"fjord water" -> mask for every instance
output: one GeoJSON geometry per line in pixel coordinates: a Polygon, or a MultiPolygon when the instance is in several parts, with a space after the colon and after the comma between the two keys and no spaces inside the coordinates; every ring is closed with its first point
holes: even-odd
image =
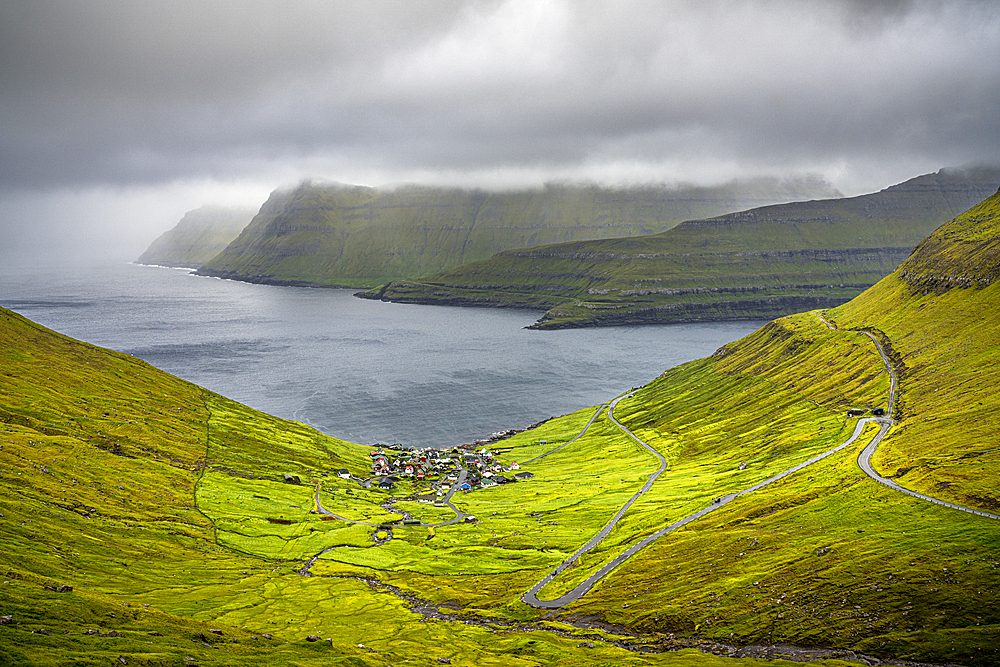
{"type": "Polygon", "coordinates": [[[420,446],[457,444],[596,404],[650,380],[669,367],[703,356],[761,326],[759,321],[541,331],[525,330],[538,316],[537,312],[393,304],[354,298],[350,290],[278,287],[192,276],[186,270],[119,264],[102,267],[53,271],[40,268],[0,273],[0,304],[68,336],[137,356],[164,370],[270,414],[307,423],[326,433],[356,442],[397,442],[420,446]]]}

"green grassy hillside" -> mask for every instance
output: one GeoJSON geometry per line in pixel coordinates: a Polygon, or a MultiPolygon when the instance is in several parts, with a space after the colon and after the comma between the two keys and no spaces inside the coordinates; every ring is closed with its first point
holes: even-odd
{"type": "Polygon", "coordinates": [[[186,213],[177,225],[157,238],[136,261],[141,264],[189,268],[198,268],[221,251],[240,234],[256,213],[256,209],[246,208],[231,208],[212,206],[205,206],[186,213]]]}
{"type": "MultiPolygon", "coordinates": [[[[734,665],[734,661],[693,650],[649,655],[636,650],[644,641],[555,623],[529,623],[518,628],[430,619],[410,609],[412,601],[380,583],[383,571],[344,562],[337,551],[374,552],[371,529],[325,520],[311,512],[314,483],[321,483],[326,504],[346,500],[358,516],[379,516],[384,496],[335,477],[336,468],[364,469],[369,459],[364,448],[327,437],[305,426],[264,415],[157,370],[136,359],[69,339],[0,309],[0,664],[8,665],[330,665],[440,665],[439,657],[457,665],[734,665]],[[309,577],[299,573],[308,559],[334,547],[309,577]],[[303,486],[283,483],[285,472],[301,476],[303,486]]],[[[491,548],[484,528],[457,526],[428,543],[426,528],[390,543],[382,564],[409,553],[410,563],[385,577],[410,576],[418,589],[424,575],[466,569],[485,558],[494,564],[490,581],[521,572],[505,547],[491,548]],[[462,545],[470,540],[484,545],[471,551],[462,545]]],[[[544,567],[555,559],[541,551],[533,567],[544,567]]]]}
{"type": "Polygon", "coordinates": [[[415,186],[376,189],[367,187],[302,185],[291,191],[276,191],[247,228],[223,252],[206,263],[200,273],[257,282],[331,286],[369,287],[393,280],[430,274],[486,258],[502,250],[586,239],[645,235],[663,231],[686,219],[715,215],[756,205],[836,194],[827,184],[813,179],[786,181],[755,179],[714,187],[681,187],[651,186],[617,189],[589,186],[549,186],[536,190],[494,192],[415,186]]]}
{"type": "MultiPolygon", "coordinates": [[[[744,495],[642,549],[575,602],[548,612],[521,603],[523,593],[589,540],[657,468],[659,461],[601,412],[583,436],[574,440],[597,410],[589,407],[503,441],[503,460],[522,462],[534,479],[455,496],[456,505],[479,520],[445,526],[396,526],[392,540],[375,542],[376,528],[311,513],[314,496],[348,518],[375,523],[399,517],[385,495],[334,475],[339,466],[361,472],[369,463],[365,449],[251,410],[122,355],[67,339],[7,311],[0,311],[0,563],[0,617],[0,664],[228,664],[437,664],[482,665],[764,665],[745,656],[789,656],[792,645],[815,648],[814,657],[873,657],[988,666],[1000,661],[1000,522],[913,498],[869,479],[856,464],[862,440],[751,494],[744,495]],[[284,472],[301,476],[302,486],[282,482],[284,472]],[[566,446],[531,464],[532,459],[566,442],[566,446]]],[[[667,468],[602,541],[541,591],[542,599],[555,598],[644,537],[730,493],[741,491],[841,444],[856,427],[847,410],[888,408],[889,374],[866,330],[882,341],[898,380],[893,426],[872,460],[877,471],[909,489],[985,511],[1000,507],[997,384],[1000,379],[1000,333],[990,317],[1000,305],[996,244],[1000,242],[1000,192],[937,231],[898,270],[846,305],[819,314],[810,312],[784,317],[702,359],[671,369],[619,402],[614,417],[664,457],[667,468]]],[[[430,523],[450,515],[444,508],[403,499],[395,505],[430,523]]],[[[423,484],[404,480],[393,493],[408,498],[423,484]]]]}
{"type": "Polygon", "coordinates": [[[655,236],[559,244],[524,250],[514,250],[420,280],[398,281],[358,296],[411,303],[530,308],[547,310],[535,327],[546,328],[737,319],[768,319],[795,312],[842,304],[892,271],[927,233],[992,194],[1000,184],[1000,169],[981,168],[968,170],[942,170],[869,195],[771,206],[706,220],[690,221],[655,236]]]}
{"type": "MultiPolygon", "coordinates": [[[[857,449],[850,449],[785,482],[776,490],[729,505],[689,529],[660,540],[620,569],[571,614],[610,613],[610,620],[641,628],[675,631],[699,626],[702,634],[725,639],[731,633],[753,640],[840,645],[899,658],[993,664],[998,660],[1000,623],[1000,526],[995,522],[901,495],[863,476],[856,463],[857,449]]],[[[998,244],[1000,240],[1000,192],[937,231],[897,271],[848,304],[825,313],[840,332],[825,333],[808,314],[780,320],[702,362],[671,371],[635,395],[626,421],[648,440],[679,448],[678,459],[703,460],[700,451],[730,451],[734,461],[746,456],[738,451],[762,437],[789,444],[778,432],[817,423],[816,416],[793,421],[776,412],[771,432],[729,428],[734,418],[712,418],[732,394],[707,391],[700,401],[689,400],[693,370],[730,378],[756,378],[776,383],[774,388],[823,405],[838,397],[835,386],[850,387],[842,376],[847,360],[818,359],[812,348],[818,336],[839,336],[866,344],[853,330],[870,330],[884,342],[900,380],[896,423],[873,458],[877,470],[906,488],[993,513],[1000,507],[1000,440],[996,435],[1000,403],[994,388],[1000,377],[1000,338],[992,316],[1000,306],[998,244]],[[791,322],[807,322],[810,329],[788,330],[791,322]]],[[[876,375],[878,364],[855,367],[876,375]]]]}

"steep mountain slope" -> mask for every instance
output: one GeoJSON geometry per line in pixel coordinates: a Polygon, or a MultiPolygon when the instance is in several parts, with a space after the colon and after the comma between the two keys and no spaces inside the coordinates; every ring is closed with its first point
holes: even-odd
{"type": "MultiPolygon", "coordinates": [[[[343,665],[456,664],[501,666],[550,664],[683,665],[693,660],[708,667],[723,667],[732,661],[699,653],[644,655],[595,633],[557,624],[535,623],[497,634],[491,624],[431,621],[410,608],[411,601],[379,583],[379,571],[327,561],[310,577],[308,560],[328,548],[374,551],[371,527],[325,520],[310,511],[319,485],[326,503],[344,500],[353,516],[383,518],[385,496],[335,476],[341,466],[360,472],[368,467],[367,449],[323,435],[303,425],[267,416],[155,369],[140,360],[69,339],[0,308],[0,665],[343,665]],[[304,485],[284,483],[285,472],[302,477],[304,485]]],[[[415,548],[430,565],[436,558],[437,543],[424,546],[427,529],[416,527],[415,548]]],[[[468,561],[484,559],[479,550],[468,561]]]]}
{"type": "MultiPolygon", "coordinates": [[[[778,488],[746,497],[655,543],[617,571],[571,613],[610,613],[606,619],[639,627],[674,630],[701,625],[701,632],[724,640],[731,632],[748,640],[840,645],[882,656],[994,665],[998,658],[1000,574],[1000,522],[946,508],[899,493],[864,476],[857,464],[859,445],[786,479],[778,488]]],[[[824,314],[838,329],[832,334],[811,313],[785,318],[719,351],[712,359],[670,371],[632,398],[621,420],[647,441],[663,443],[678,461],[704,462],[707,451],[753,462],[743,451],[751,443],[793,446],[793,430],[815,425],[821,414],[791,420],[772,410],[773,424],[756,429],[733,428],[739,415],[755,402],[731,409],[732,392],[715,393],[712,383],[754,380],[772,385],[770,391],[821,407],[837,399],[836,386],[851,387],[843,372],[863,372],[879,378],[879,364],[818,359],[815,343],[833,335],[865,345],[857,331],[871,331],[886,349],[899,380],[893,427],[872,458],[875,471],[906,489],[995,514],[1000,506],[1000,441],[996,434],[1000,405],[995,387],[1000,378],[1000,331],[992,317],[1000,305],[1000,196],[999,192],[929,236],[898,270],[852,301],[824,314]]],[[[718,496],[740,486],[727,481],[715,487],[718,496]]],[[[851,407],[887,407],[876,400],[851,407]]]]}
{"type": "Polygon", "coordinates": [[[920,240],[941,223],[988,197],[1000,184],[1000,168],[941,170],[865,196],[770,206],[711,219],[685,222],[656,236],[561,244],[500,253],[492,258],[420,280],[399,281],[358,296],[411,303],[531,308],[549,310],[534,327],[547,328],[728,319],[765,319],[813,308],[834,306],[849,300],[893,270],[920,240]]]}
{"type": "Polygon", "coordinates": [[[862,426],[859,441],[841,448],[859,422],[848,410],[889,409],[894,423],[871,459],[876,471],[902,487],[980,510],[998,508],[1000,331],[991,317],[1000,305],[1000,192],[934,232],[895,272],[845,306],[784,317],[704,358],[670,370],[618,400],[612,420],[606,407],[581,410],[501,442],[505,461],[518,460],[535,478],[455,496],[453,502],[477,521],[431,526],[453,515],[449,509],[415,501],[418,482],[401,481],[390,504],[386,495],[335,475],[339,466],[362,472],[369,459],[363,448],[251,410],[122,355],[71,340],[0,310],[0,549],[4,570],[0,607],[0,662],[22,664],[178,664],[187,656],[199,664],[404,664],[540,665],[549,664],[750,665],[764,663],[676,650],[691,646],[729,656],[889,658],[976,665],[996,665],[1000,654],[1000,522],[912,497],[870,478],[857,466],[859,453],[878,428],[862,426]],[[573,562],[539,592],[547,600],[570,589],[640,540],[704,508],[716,508],[641,549],[577,600],[549,612],[520,601],[557,563],[573,562]],[[572,558],[644,484],[661,463],[635,436],[663,456],[662,473],[592,550],[572,558]],[[351,520],[312,514],[314,496],[351,520]],[[890,371],[867,332],[878,338],[898,383],[890,408],[890,371]],[[401,525],[404,510],[426,525],[401,525]],[[284,472],[301,476],[303,485],[283,483],[284,472]],[[714,500],[747,489],[724,504],[714,500]]]}
{"type": "Polygon", "coordinates": [[[726,213],[755,205],[835,194],[828,185],[813,179],[786,181],[758,179],[705,188],[653,186],[619,189],[579,186],[548,186],[539,190],[496,192],[415,186],[380,189],[339,185],[324,186],[304,184],[291,191],[276,191],[241,235],[201,269],[199,273],[264,283],[368,287],[392,280],[429,274],[485,258],[499,251],[565,241],[649,234],[667,229],[688,218],[726,213]]]}
{"type": "MultiPolygon", "coordinates": [[[[1000,192],[934,233],[897,271],[849,303],[824,313],[833,330],[815,312],[785,317],[699,361],[673,369],[619,402],[614,417],[666,459],[665,471],[597,547],[576,559],[538,595],[548,601],[573,588],[633,544],[729,494],[746,489],[844,443],[857,422],[847,409],[888,409],[890,382],[883,360],[865,330],[880,339],[898,379],[893,426],[871,459],[876,472],[909,490],[997,514],[1000,402],[993,388],[1000,380],[1000,331],[990,317],[1000,306],[1000,262],[989,257],[1000,240],[1000,192]]],[[[643,635],[660,648],[694,637],[735,646],[778,644],[838,648],[889,658],[992,666],[1000,655],[1000,522],[902,494],[866,476],[856,460],[878,429],[871,425],[858,442],[754,492],[740,497],[654,542],[613,571],[577,601],[546,614],[552,620],[618,624],[643,635]]],[[[545,540],[566,559],[609,520],[625,499],[611,488],[637,490],[659,462],[610,422],[605,413],[579,438],[581,415],[573,428],[566,417],[510,439],[511,457],[524,462],[565,443],[565,447],[529,466],[539,480],[527,496],[521,488],[490,490],[492,506],[501,512],[489,522],[498,542],[520,551],[545,540]],[[559,491],[558,501],[546,494],[551,485],[559,491]]],[[[432,601],[443,604],[470,605],[523,617],[518,597],[550,570],[529,576],[484,578],[433,577],[432,601]]],[[[386,580],[415,593],[412,579],[389,573],[386,580]]],[[[481,512],[486,507],[478,498],[462,505],[481,512]]]]}
{"type": "Polygon", "coordinates": [[[231,241],[235,239],[256,213],[256,209],[204,206],[186,213],[177,225],[157,238],[136,261],[141,264],[189,268],[198,268],[225,248],[231,241]]]}

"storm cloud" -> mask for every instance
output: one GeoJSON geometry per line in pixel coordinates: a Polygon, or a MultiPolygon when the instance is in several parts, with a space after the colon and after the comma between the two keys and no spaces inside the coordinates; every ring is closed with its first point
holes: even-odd
{"type": "Polygon", "coordinates": [[[612,182],[720,181],[747,175],[821,174],[846,192],[866,191],[945,166],[1000,160],[1000,7],[994,2],[951,1],[929,2],[552,0],[465,1],[72,3],[35,0],[0,5],[0,191],[23,199],[27,191],[133,188],[205,191],[204,183],[263,196],[268,189],[309,177],[372,185],[400,181],[501,187],[561,180],[612,182]]]}

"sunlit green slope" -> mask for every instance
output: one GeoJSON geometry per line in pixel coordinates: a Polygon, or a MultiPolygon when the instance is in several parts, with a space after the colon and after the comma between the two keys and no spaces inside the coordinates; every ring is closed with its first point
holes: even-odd
{"type": "Polygon", "coordinates": [[[398,281],[360,296],[410,303],[534,308],[548,311],[534,327],[545,328],[736,319],[764,319],[845,302],[892,271],[921,239],[943,222],[983,200],[1000,186],[1000,170],[993,168],[942,170],[869,195],[771,206],[706,220],[685,222],[659,235],[561,244],[508,252],[420,280],[398,281]]]}
{"type": "MultiPolygon", "coordinates": [[[[604,642],[602,634],[561,624],[536,624],[498,634],[492,626],[429,620],[410,609],[410,602],[378,584],[380,571],[328,560],[310,577],[298,572],[321,550],[354,545],[356,551],[372,551],[372,528],[322,520],[311,512],[314,481],[322,484],[325,503],[347,500],[346,514],[380,520],[384,498],[335,476],[339,466],[362,472],[370,460],[363,448],[330,438],[302,425],[267,416],[157,370],[129,356],[104,350],[58,335],[5,309],[0,314],[0,665],[402,665],[511,665],[733,665],[733,661],[694,651],[647,655],[622,646],[627,636],[604,642]],[[284,472],[301,476],[302,486],[282,482],[284,472]]],[[[452,552],[464,526],[440,530],[441,552],[422,527],[411,537],[421,561],[434,572],[436,555],[452,552]]],[[[456,565],[465,569],[484,559],[482,549],[456,565]]],[[[409,575],[418,588],[424,575],[400,568],[395,575],[409,575]]],[[[507,558],[493,558],[505,572],[507,558]]]]}
{"type": "Polygon", "coordinates": [[[266,283],[366,287],[399,279],[427,275],[485,258],[506,249],[597,238],[646,235],[667,229],[686,219],[715,215],[763,204],[837,194],[827,184],[815,179],[792,180],[754,179],[713,187],[681,187],[651,186],[615,189],[592,186],[547,186],[541,189],[492,192],[419,186],[384,188],[304,184],[291,191],[276,191],[241,235],[202,268],[201,273],[266,283]]]}
{"type": "MultiPolygon", "coordinates": [[[[724,640],[732,634],[746,641],[782,641],[811,645],[831,644],[895,658],[986,664],[1000,661],[1000,522],[945,508],[892,491],[865,477],[855,462],[859,448],[852,448],[782,482],[779,488],[746,497],[653,545],[615,573],[591,597],[572,609],[577,613],[605,613],[610,620],[646,629],[691,630],[724,640]]],[[[833,390],[816,403],[818,408],[838,398],[836,387],[850,388],[852,371],[878,378],[881,364],[820,357],[813,341],[836,335],[873,349],[853,329],[873,331],[889,350],[900,381],[894,427],[873,458],[876,470],[905,487],[940,499],[995,513],[1000,506],[1000,436],[996,435],[1000,416],[1000,331],[992,315],[1000,310],[1000,192],[933,233],[897,271],[849,303],[825,314],[839,332],[826,332],[810,314],[776,321],[752,336],[725,347],[711,359],[671,371],[641,391],[628,406],[627,423],[651,443],[662,443],[676,451],[677,459],[701,469],[714,458],[742,459],[748,443],[770,440],[776,448],[795,446],[796,433],[820,423],[821,410],[790,419],[772,410],[773,424],[754,430],[730,427],[738,414],[763,408],[760,397],[729,408],[731,392],[708,392],[699,400],[690,400],[692,379],[708,376],[721,389],[722,378],[766,381],[781,395],[799,395],[803,405],[821,395],[820,388],[833,390]],[[789,329],[795,322],[806,323],[813,329],[789,329]]],[[[716,486],[717,494],[741,486],[726,482],[716,486]]]]}
{"type": "MultiPolygon", "coordinates": [[[[528,481],[456,495],[454,503],[477,522],[395,527],[390,541],[377,540],[379,523],[410,513],[429,524],[447,520],[451,510],[406,498],[387,506],[386,495],[335,475],[341,466],[363,474],[369,459],[363,448],[251,410],[122,355],[67,339],[8,311],[0,311],[0,563],[0,617],[0,664],[106,664],[121,657],[129,664],[225,664],[431,664],[492,665],[603,664],[756,664],[674,649],[691,646],[728,655],[753,644],[794,645],[940,663],[996,665],[1000,641],[1000,522],[906,496],[869,479],[856,465],[861,442],[721,508],[657,540],[562,610],[542,611],[521,603],[521,595],[590,539],[657,468],[657,460],[609,420],[606,411],[575,441],[596,408],[583,409],[500,443],[502,458],[536,474],[528,481]],[[325,506],[362,525],[310,513],[316,491],[325,506]],[[284,472],[300,476],[302,485],[283,483],[284,472]],[[531,464],[531,459],[564,443],[566,447],[531,464]]],[[[812,311],[782,318],[702,359],[670,370],[617,405],[615,418],[663,455],[668,468],[600,544],[539,592],[547,600],[569,589],[642,538],[732,492],[741,491],[843,443],[856,425],[848,410],[888,407],[889,377],[875,346],[860,330],[873,332],[889,351],[899,382],[894,426],[873,459],[876,470],[907,488],[982,510],[1000,507],[1000,443],[997,438],[1000,340],[991,316],[1000,307],[1000,198],[998,193],[937,231],[896,271],[847,305],[823,312],[833,331],[812,311]]],[[[392,494],[411,499],[421,483],[402,481],[392,494]]]]}
{"type": "Polygon", "coordinates": [[[244,208],[231,208],[212,206],[205,206],[186,213],[177,225],[157,238],[136,261],[141,264],[176,267],[197,268],[223,250],[231,241],[235,239],[256,213],[256,209],[244,208]]]}
{"type": "MultiPolygon", "coordinates": [[[[999,263],[990,257],[1000,240],[1000,194],[994,196],[933,234],[898,271],[848,304],[823,314],[839,328],[830,331],[815,312],[785,317],[699,361],[672,369],[618,405],[616,418],[666,457],[668,469],[600,545],[539,593],[546,600],[567,591],[636,541],[727,494],[742,490],[845,441],[856,421],[847,410],[888,408],[889,378],[873,343],[856,329],[872,330],[889,350],[900,381],[894,428],[875,454],[874,468],[905,487],[973,508],[995,512],[1000,500],[1000,439],[996,434],[1000,405],[994,388],[1000,381],[1000,335],[991,317],[1000,308],[999,263]]],[[[666,646],[681,637],[732,643],[838,647],[886,658],[983,665],[997,664],[1000,645],[1000,522],[932,504],[887,488],[865,476],[857,464],[860,442],[753,494],[745,496],[648,546],[569,607],[544,614],[553,620],[592,619],[622,625],[666,646]]],[[[605,521],[657,466],[657,461],[602,417],[583,438],[531,466],[537,477],[531,483],[468,496],[461,506],[479,512],[499,510],[484,522],[495,543],[521,555],[531,548],[553,549],[567,557],[603,525],[596,508],[603,506],[605,521]]],[[[535,615],[518,598],[549,570],[488,577],[381,575],[401,588],[480,613],[524,618],[535,615]]],[[[555,420],[510,440],[511,457],[523,462],[577,434],[585,415],[555,420]]]]}

